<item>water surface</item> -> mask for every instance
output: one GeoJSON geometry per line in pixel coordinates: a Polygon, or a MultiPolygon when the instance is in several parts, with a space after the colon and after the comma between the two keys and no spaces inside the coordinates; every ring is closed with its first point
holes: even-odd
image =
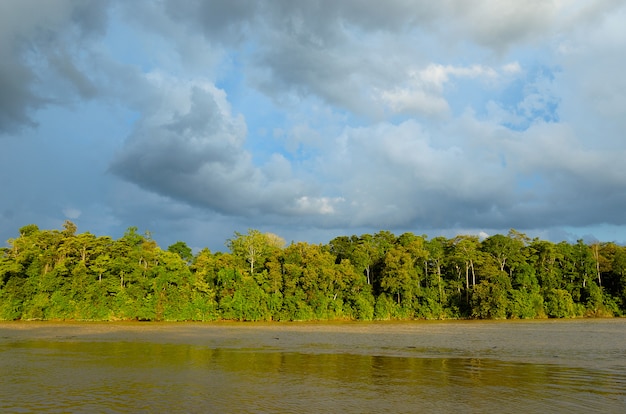
{"type": "Polygon", "coordinates": [[[626,319],[596,320],[404,322],[396,323],[208,323],[2,323],[0,332],[0,411],[5,412],[263,412],[461,412],[537,413],[554,412],[585,412],[626,413],[626,319]]]}

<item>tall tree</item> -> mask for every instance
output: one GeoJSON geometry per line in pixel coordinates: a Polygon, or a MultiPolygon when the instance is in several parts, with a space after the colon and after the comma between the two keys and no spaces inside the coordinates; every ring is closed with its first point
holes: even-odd
{"type": "Polygon", "coordinates": [[[235,237],[227,241],[227,246],[233,255],[248,263],[250,275],[254,276],[255,272],[264,266],[264,262],[270,255],[284,247],[284,240],[274,234],[268,233],[263,233],[254,229],[249,229],[246,235],[235,231],[235,237]]]}
{"type": "Polygon", "coordinates": [[[466,302],[469,303],[470,287],[476,285],[476,276],[475,265],[480,261],[481,255],[479,250],[480,244],[479,240],[477,236],[461,235],[454,238],[452,241],[453,250],[451,259],[457,263],[461,263],[464,269],[465,280],[466,302]],[[470,272],[471,274],[471,284],[470,281],[470,272]]]}

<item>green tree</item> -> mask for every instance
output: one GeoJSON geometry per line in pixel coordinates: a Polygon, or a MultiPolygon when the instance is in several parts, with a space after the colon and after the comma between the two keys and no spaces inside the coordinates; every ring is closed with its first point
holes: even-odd
{"type": "Polygon", "coordinates": [[[381,287],[384,292],[394,296],[399,307],[405,309],[399,309],[398,317],[410,317],[413,315],[414,301],[418,288],[419,278],[417,274],[416,261],[408,249],[403,246],[399,245],[389,250],[385,256],[384,261],[385,265],[381,280],[381,287]]]}
{"type": "Polygon", "coordinates": [[[616,250],[612,260],[611,267],[613,273],[617,275],[614,291],[617,296],[621,302],[621,308],[622,310],[626,309],[626,247],[620,245],[616,250]]]}
{"type": "Polygon", "coordinates": [[[274,254],[284,246],[284,241],[280,237],[270,233],[262,233],[258,230],[250,229],[246,235],[235,231],[235,237],[227,241],[227,246],[233,255],[249,264],[249,275],[254,276],[256,271],[261,271],[270,255],[274,254]]]}
{"type": "Polygon", "coordinates": [[[192,250],[184,241],[178,241],[168,247],[167,251],[177,254],[184,260],[188,263],[188,264],[192,262],[193,258],[193,254],[192,250]]]}
{"type": "Polygon", "coordinates": [[[571,295],[567,290],[561,289],[553,289],[546,294],[546,304],[545,302],[546,312],[549,317],[558,318],[568,318],[578,316],[577,308],[571,295]]]}
{"type": "Polygon", "coordinates": [[[502,319],[507,317],[507,309],[509,304],[506,290],[502,284],[490,282],[485,279],[473,287],[472,296],[472,316],[477,318],[488,319],[502,319]]]}
{"type": "Polygon", "coordinates": [[[475,267],[480,261],[482,256],[479,249],[480,243],[477,236],[460,235],[454,238],[451,243],[452,250],[450,259],[457,270],[457,274],[459,275],[463,272],[465,281],[466,303],[469,304],[470,300],[470,288],[476,285],[476,274],[475,267]]]}
{"type": "Polygon", "coordinates": [[[512,279],[515,268],[525,262],[526,260],[523,250],[527,239],[526,236],[511,229],[508,237],[498,234],[486,238],[481,244],[481,249],[492,256],[497,262],[501,271],[507,271],[512,279]]]}

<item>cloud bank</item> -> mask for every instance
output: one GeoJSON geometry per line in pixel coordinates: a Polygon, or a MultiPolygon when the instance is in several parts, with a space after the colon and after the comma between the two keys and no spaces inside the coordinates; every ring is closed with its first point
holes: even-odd
{"type": "Polygon", "coordinates": [[[11,201],[3,202],[0,226],[5,232],[15,219],[52,219],[43,206],[28,213],[26,190],[54,180],[65,183],[78,173],[89,183],[64,187],[62,197],[48,201],[50,210],[92,225],[102,216],[102,231],[117,231],[128,224],[155,227],[165,240],[190,237],[193,245],[212,244],[245,227],[263,228],[296,240],[383,229],[433,234],[517,230],[579,236],[596,226],[612,226],[615,236],[625,241],[623,207],[626,200],[625,131],[626,83],[623,76],[626,8],[621,1],[582,2],[576,1],[442,1],[438,2],[388,1],[383,8],[378,1],[305,2],[193,1],[86,2],[66,0],[43,2],[10,0],[0,4],[0,139],[6,143],[2,174],[9,174],[17,160],[50,148],[68,159],[86,159],[77,172],[66,164],[47,175],[42,169],[9,188],[11,201]],[[211,236],[197,234],[198,229],[217,229],[211,236]]]}

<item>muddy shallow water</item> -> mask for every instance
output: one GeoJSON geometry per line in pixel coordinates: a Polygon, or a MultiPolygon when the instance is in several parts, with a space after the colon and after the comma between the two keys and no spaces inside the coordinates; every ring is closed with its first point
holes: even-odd
{"type": "Polygon", "coordinates": [[[461,412],[626,412],[626,319],[597,320],[483,321],[336,323],[78,323],[28,322],[0,323],[0,412],[303,412],[461,412]]]}

